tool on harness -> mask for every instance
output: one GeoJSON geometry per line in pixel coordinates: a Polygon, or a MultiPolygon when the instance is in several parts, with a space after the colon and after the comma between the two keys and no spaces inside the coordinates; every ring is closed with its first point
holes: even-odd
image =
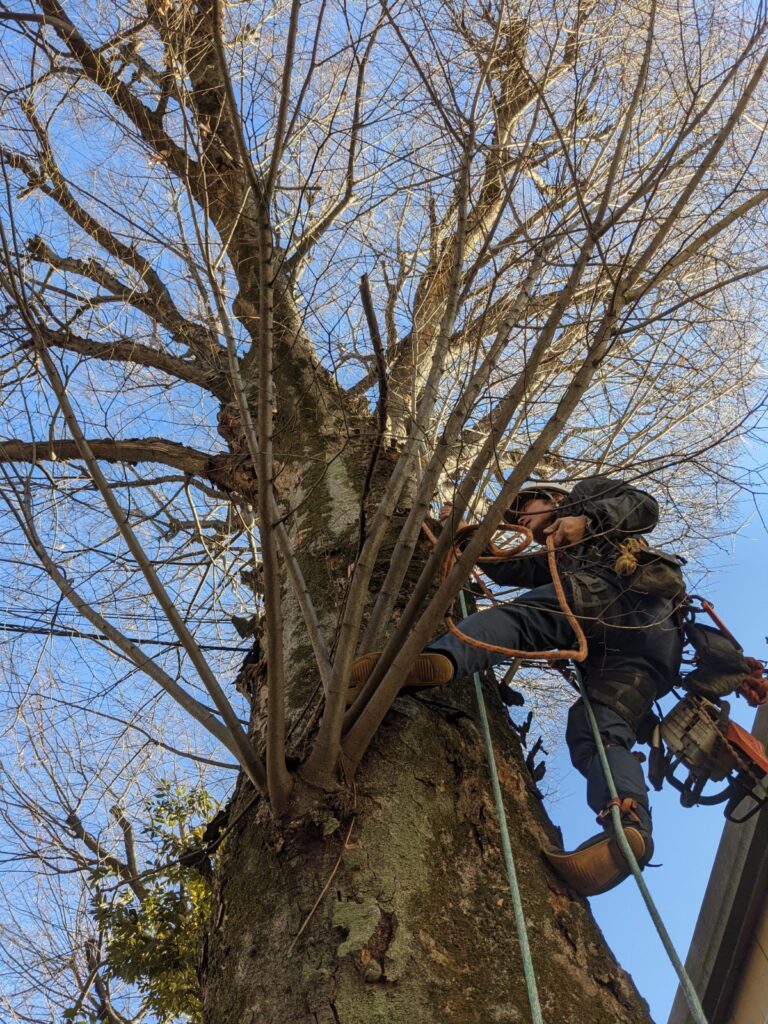
{"type": "Polygon", "coordinates": [[[768,757],[764,748],[758,740],[730,719],[730,708],[727,702],[689,694],[674,707],[654,729],[648,768],[649,779],[656,790],[660,790],[665,780],[680,792],[682,806],[726,804],[724,811],[725,818],[736,823],[745,822],[762,808],[768,800],[768,757]],[[706,784],[724,782],[725,786],[715,794],[704,794],[706,784]],[[735,812],[746,799],[752,803],[738,818],[735,812]],[[679,766],[687,770],[687,776],[681,779],[675,774],[679,766]]]}
{"type": "Polygon", "coordinates": [[[736,691],[744,696],[752,707],[756,707],[768,702],[768,683],[766,679],[766,665],[761,661],[744,655],[742,647],[715,612],[712,603],[696,595],[688,597],[682,627],[685,637],[694,650],[693,670],[682,676],[682,686],[692,693],[711,698],[717,698],[736,691]],[[713,622],[714,626],[697,622],[696,617],[705,612],[713,622]],[[695,606],[694,601],[699,601],[699,607],[695,606]]]}
{"type": "Polygon", "coordinates": [[[742,694],[753,708],[768,702],[768,686],[763,662],[744,655],[742,647],[715,612],[712,603],[697,595],[689,595],[679,621],[684,638],[693,650],[693,657],[683,661],[693,668],[681,674],[680,684],[688,693],[661,719],[650,716],[655,722],[650,740],[649,780],[658,791],[666,780],[680,792],[681,804],[686,807],[725,803],[724,814],[728,820],[739,823],[746,821],[768,801],[768,756],[759,741],[730,719],[730,706],[722,697],[732,693],[742,694]],[[704,792],[708,783],[726,783],[715,793],[704,792]],[[700,614],[707,614],[714,625],[696,621],[700,614]],[[750,801],[745,812],[737,817],[737,811],[744,801],[750,801]],[[685,774],[678,778],[677,769],[683,769],[685,774]]]}
{"type": "Polygon", "coordinates": [[[631,536],[619,544],[619,553],[614,564],[614,569],[617,575],[626,579],[630,590],[639,594],[662,597],[678,602],[685,597],[686,587],[681,568],[687,563],[685,559],[678,555],[666,552],[658,548],[651,548],[642,537],[631,536]]]}

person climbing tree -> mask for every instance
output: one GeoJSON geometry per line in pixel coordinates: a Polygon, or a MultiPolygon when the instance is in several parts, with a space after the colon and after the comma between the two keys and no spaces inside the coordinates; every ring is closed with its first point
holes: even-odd
{"type": "MultiPolygon", "coordinates": [[[[494,646],[534,652],[572,647],[574,632],[559,602],[543,544],[551,537],[558,554],[558,569],[569,604],[588,639],[588,653],[582,667],[588,696],[592,702],[617,787],[624,830],[640,865],[645,867],[653,853],[651,812],[642,767],[632,751],[638,731],[654,700],[668,691],[676,678],[683,648],[673,617],[674,597],[640,585],[635,572],[620,560],[627,557],[627,540],[652,531],[660,518],[654,497],[626,483],[595,475],[578,482],[571,491],[558,484],[536,483],[523,487],[506,518],[529,530],[542,549],[531,554],[483,564],[483,572],[499,585],[530,588],[516,599],[470,615],[458,624],[459,630],[479,646],[448,633],[432,641],[416,661],[404,685],[408,687],[439,686],[499,664],[508,657],[494,646]]],[[[582,895],[596,895],[614,887],[630,873],[612,832],[609,794],[582,699],[578,699],[569,711],[566,740],[573,765],[587,780],[587,800],[603,829],[572,852],[544,851],[557,873],[582,895]]],[[[353,694],[365,682],[379,656],[370,652],[355,660],[350,685],[353,694]]]]}

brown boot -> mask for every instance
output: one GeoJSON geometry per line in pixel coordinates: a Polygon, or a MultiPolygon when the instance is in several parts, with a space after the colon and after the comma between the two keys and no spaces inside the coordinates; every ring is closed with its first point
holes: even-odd
{"type": "MultiPolygon", "coordinates": [[[[609,891],[628,877],[630,870],[613,831],[609,805],[597,819],[605,827],[603,832],[592,837],[571,852],[544,849],[544,855],[557,874],[573,889],[583,896],[593,896],[609,891]]],[[[619,801],[625,835],[633,853],[641,868],[647,864],[653,853],[653,843],[650,835],[640,828],[640,819],[635,810],[636,802],[632,797],[619,801]]]]}
{"type": "MultiPolygon", "coordinates": [[[[454,674],[453,664],[448,657],[436,652],[426,652],[418,655],[401,687],[404,690],[415,690],[428,687],[445,686],[453,680],[454,674]]],[[[371,652],[360,657],[353,663],[347,699],[347,707],[353,703],[379,660],[380,652],[371,652]]]]}

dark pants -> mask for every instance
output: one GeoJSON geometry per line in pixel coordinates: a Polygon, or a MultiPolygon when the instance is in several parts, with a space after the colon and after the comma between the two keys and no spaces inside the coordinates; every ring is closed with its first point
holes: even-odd
{"type": "MultiPolygon", "coordinates": [[[[652,827],[647,788],[641,764],[631,752],[635,739],[635,734],[628,724],[614,710],[593,700],[592,705],[618,795],[622,797],[634,797],[638,804],[638,813],[643,828],[650,834],[652,827]]],[[[587,779],[587,803],[597,813],[606,807],[611,797],[596,747],[592,730],[583,702],[580,698],[570,709],[566,732],[566,741],[573,766],[587,779]]]]}
{"type": "MultiPolygon", "coordinates": [[[[512,601],[471,615],[457,624],[461,631],[474,639],[504,647],[530,652],[572,648],[575,644],[574,634],[559,605],[552,585],[546,585],[529,591],[512,601]]],[[[641,765],[631,752],[635,739],[634,731],[618,713],[599,701],[595,688],[591,687],[593,706],[601,736],[607,748],[608,760],[620,797],[634,797],[638,802],[642,824],[650,834],[651,824],[647,790],[641,765]]],[[[566,740],[573,765],[587,780],[587,801],[595,813],[605,808],[610,797],[583,702],[579,700],[570,709],[566,734],[566,740]]],[[[449,633],[432,642],[427,650],[448,654],[455,666],[457,676],[467,676],[510,659],[507,655],[474,647],[449,633]]]]}

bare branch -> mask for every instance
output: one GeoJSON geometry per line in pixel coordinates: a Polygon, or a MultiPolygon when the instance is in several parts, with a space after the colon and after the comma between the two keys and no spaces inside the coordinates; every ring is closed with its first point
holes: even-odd
{"type": "MultiPolygon", "coordinates": [[[[189,447],[161,438],[148,437],[140,439],[111,440],[98,440],[90,439],[87,443],[95,458],[102,461],[125,463],[135,465],[146,461],[170,466],[188,474],[203,476],[209,474],[212,457],[189,447]]],[[[41,461],[82,461],[83,457],[75,441],[24,442],[16,440],[0,441],[0,462],[23,462],[35,464],[41,461]]]]}
{"type": "Polygon", "coordinates": [[[42,327],[41,330],[50,346],[104,361],[126,362],[161,371],[173,379],[187,382],[216,393],[217,389],[216,374],[211,370],[181,359],[169,353],[126,337],[116,341],[98,341],[78,335],[70,330],[58,330],[42,327]]]}
{"type": "Polygon", "coordinates": [[[107,866],[119,878],[129,886],[139,900],[143,901],[147,895],[146,889],[137,876],[136,868],[131,869],[130,864],[123,862],[113,854],[107,851],[97,839],[87,831],[78,815],[73,810],[67,817],[66,822],[72,833],[97,859],[98,863],[107,866]]]}
{"type": "Polygon", "coordinates": [[[71,55],[79,64],[86,76],[108,96],[136,127],[145,143],[182,179],[195,185],[199,184],[199,166],[164,130],[161,117],[138,100],[127,85],[113,72],[107,59],[90,47],[57,0],[39,0],[47,24],[51,25],[71,55]]]}

